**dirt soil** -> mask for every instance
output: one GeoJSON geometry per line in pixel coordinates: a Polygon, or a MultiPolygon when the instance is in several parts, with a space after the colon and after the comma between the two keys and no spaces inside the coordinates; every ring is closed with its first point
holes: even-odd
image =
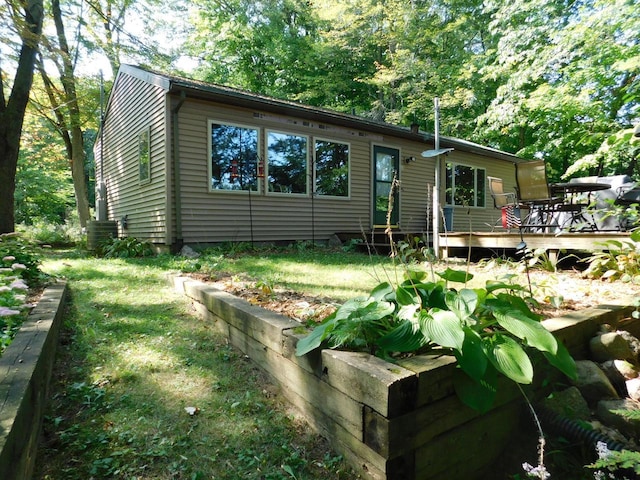
{"type": "MultiPolygon", "coordinates": [[[[640,297],[640,285],[584,278],[581,272],[574,270],[563,270],[556,272],[550,272],[538,270],[530,270],[529,275],[531,280],[533,295],[540,305],[539,312],[546,318],[556,317],[574,311],[604,305],[631,305],[634,300],[640,297]]],[[[256,282],[240,281],[229,276],[222,276],[215,279],[195,274],[191,275],[217,288],[242,298],[253,304],[303,322],[311,320],[320,321],[334,311],[340,303],[328,298],[318,297],[276,287],[272,288],[258,286],[256,282]]],[[[506,274],[517,274],[516,282],[521,285],[528,286],[526,273],[509,271],[506,266],[491,269],[481,266],[474,265],[469,268],[482,285],[489,277],[494,279],[506,274]]],[[[462,270],[467,267],[458,267],[462,270]]]]}

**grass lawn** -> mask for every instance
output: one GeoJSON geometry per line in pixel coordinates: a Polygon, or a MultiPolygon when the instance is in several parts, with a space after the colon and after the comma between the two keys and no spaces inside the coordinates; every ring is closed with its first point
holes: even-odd
{"type": "MultiPolygon", "coordinates": [[[[248,358],[233,348],[193,312],[188,302],[166,285],[165,274],[170,271],[196,274],[206,279],[230,279],[272,289],[285,289],[338,302],[367,293],[380,282],[400,283],[406,266],[397,266],[393,259],[322,249],[296,248],[287,250],[210,250],[197,260],[166,255],[145,259],[97,259],[72,251],[51,253],[43,264],[44,272],[69,279],[71,298],[54,373],[53,389],[34,479],[213,479],[358,479],[329,445],[289,412],[276,391],[248,358]],[[191,416],[187,409],[198,411],[191,416]]],[[[562,298],[569,308],[585,308],[597,302],[616,300],[637,290],[638,286],[596,283],[581,278],[578,273],[531,271],[535,298],[562,298]]],[[[474,285],[505,276],[523,287],[527,281],[524,272],[513,262],[496,262],[490,268],[474,266],[474,285]]],[[[442,272],[450,265],[436,264],[436,271],[442,272]]],[[[451,268],[465,270],[468,265],[452,264],[451,268]]],[[[560,311],[551,306],[551,315],[560,311]]]]}
{"type": "Polygon", "coordinates": [[[166,268],[176,268],[181,261],[166,256],[148,260],[99,260],[68,252],[55,254],[43,262],[43,271],[69,279],[71,298],[54,372],[53,389],[38,458],[35,479],[266,479],[348,479],[357,478],[323,440],[292,415],[258,369],[190,310],[188,303],[165,284],[166,268]],[[193,416],[187,411],[188,406],[198,410],[193,416]]]}
{"type": "Polygon", "coordinates": [[[303,248],[299,250],[291,249],[259,250],[248,254],[214,250],[205,253],[201,258],[178,260],[168,257],[160,257],[155,261],[163,264],[164,268],[193,273],[200,273],[215,279],[223,275],[230,275],[240,280],[248,279],[255,283],[292,290],[304,294],[328,298],[338,301],[344,301],[358,295],[368,294],[372,288],[382,281],[397,282],[402,276],[402,268],[397,266],[393,260],[384,256],[375,256],[317,248],[303,248]]]}

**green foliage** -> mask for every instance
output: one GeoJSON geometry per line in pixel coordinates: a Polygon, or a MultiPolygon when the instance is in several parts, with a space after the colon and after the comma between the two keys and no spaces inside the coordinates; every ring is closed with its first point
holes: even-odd
{"type": "Polygon", "coordinates": [[[99,244],[96,249],[96,254],[105,258],[124,258],[147,257],[153,256],[154,254],[151,244],[148,242],[144,242],[139,240],[134,237],[125,237],[123,238],[110,238],[99,244]]]}
{"type": "Polygon", "coordinates": [[[396,246],[395,246],[398,257],[403,264],[407,264],[411,262],[415,262],[434,261],[436,257],[435,256],[432,249],[427,246],[429,242],[419,237],[412,237],[404,241],[397,242],[396,246]]]}
{"type": "Polygon", "coordinates": [[[612,281],[616,280],[626,282],[640,283],[640,229],[631,233],[630,240],[619,241],[617,240],[609,240],[601,243],[603,250],[596,252],[585,260],[588,264],[588,268],[585,270],[584,275],[591,278],[599,278],[612,281]]]}
{"type": "Polygon", "coordinates": [[[57,140],[58,133],[50,122],[34,113],[33,109],[29,109],[25,118],[25,122],[16,174],[15,205],[15,220],[16,224],[33,225],[38,223],[53,224],[63,224],[69,211],[74,207],[74,192],[67,159],[65,157],[63,145],[57,140]]]}
{"type": "Polygon", "coordinates": [[[21,239],[17,234],[5,234],[0,236],[0,355],[12,341],[23,322],[27,317],[31,305],[26,303],[29,286],[27,281],[31,281],[33,285],[44,278],[39,269],[39,263],[32,251],[32,247],[21,239]]]}
{"type": "Polygon", "coordinates": [[[530,347],[543,353],[550,363],[570,377],[575,377],[575,364],[563,345],[540,324],[540,317],[532,312],[522,295],[525,288],[490,280],[484,288],[458,290],[447,286],[449,282],[465,283],[472,278],[468,273],[448,269],[438,274],[442,280],[427,282],[425,272],[413,270],[407,272],[405,280],[395,288],[385,282],[373,289],[368,297],[360,297],[347,301],[306,337],[298,342],[296,355],[304,355],[326,343],[331,348],[347,348],[363,350],[391,360],[397,352],[431,351],[447,352],[456,356],[459,368],[455,381],[456,390],[461,399],[470,406],[481,411],[488,409],[495,398],[499,373],[518,383],[527,384],[533,381],[533,366],[525,348],[530,347]]]}
{"type": "Polygon", "coordinates": [[[36,252],[36,247],[21,235],[16,233],[0,235],[0,259],[8,256],[14,259],[12,262],[24,265],[26,268],[20,273],[20,277],[28,282],[37,283],[45,278],[40,270],[40,257],[36,252]]]}
{"type": "Polygon", "coordinates": [[[18,225],[17,229],[23,236],[31,241],[42,245],[59,246],[68,246],[81,244],[84,239],[79,223],[77,221],[77,215],[73,217],[76,221],[66,220],[63,224],[55,223],[51,223],[44,220],[38,220],[30,225],[18,225]]]}
{"type": "Polygon", "coordinates": [[[613,478],[622,480],[636,478],[640,475],[640,452],[627,450],[616,451],[612,451],[607,448],[606,444],[598,442],[597,446],[598,460],[586,467],[596,470],[595,478],[613,478]]]}

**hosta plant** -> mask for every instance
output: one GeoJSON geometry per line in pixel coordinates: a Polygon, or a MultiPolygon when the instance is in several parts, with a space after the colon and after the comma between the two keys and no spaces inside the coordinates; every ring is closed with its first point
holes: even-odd
{"type": "Polygon", "coordinates": [[[617,280],[624,282],[632,282],[640,285],[640,230],[636,230],[630,234],[629,240],[609,240],[601,243],[603,249],[594,253],[585,260],[589,265],[583,274],[590,278],[599,278],[612,281],[617,280]]]}
{"type": "Polygon", "coordinates": [[[390,360],[399,353],[426,351],[449,353],[456,357],[458,366],[454,380],[456,391],[463,402],[479,411],[487,411],[496,396],[499,373],[520,384],[528,384],[533,382],[533,365],[528,352],[532,349],[542,352],[551,364],[570,377],[575,377],[575,363],[566,349],[540,322],[541,317],[533,312],[524,298],[525,287],[496,281],[488,281],[484,288],[465,288],[464,285],[472,276],[465,272],[448,269],[435,281],[426,281],[427,274],[422,271],[407,271],[403,283],[395,287],[388,283],[382,283],[373,289],[368,297],[355,298],[346,302],[324,321],[298,342],[296,355],[304,355],[324,344],[330,348],[342,348],[363,350],[390,360]],[[461,289],[449,287],[450,282],[463,284],[461,289]]]}

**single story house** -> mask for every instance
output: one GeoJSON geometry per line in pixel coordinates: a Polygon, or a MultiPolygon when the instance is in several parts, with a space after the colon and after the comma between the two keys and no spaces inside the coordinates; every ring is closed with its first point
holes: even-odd
{"type": "Polygon", "coordinates": [[[514,163],[522,160],[513,155],[459,139],[444,137],[436,139],[447,154],[426,158],[420,154],[436,145],[435,135],[338,112],[276,99],[123,64],[118,72],[104,110],[103,121],[94,149],[96,161],[97,219],[118,221],[118,234],[152,242],[157,248],[177,250],[184,244],[203,245],[234,241],[276,242],[309,240],[322,241],[339,232],[370,232],[374,227],[386,225],[390,190],[394,191],[391,225],[403,231],[417,233],[431,229],[432,193],[438,180],[439,202],[455,208],[453,230],[472,231],[488,230],[499,216],[488,192],[487,176],[503,177],[506,190],[515,187],[514,163]],[[395,177],[399,187],[392,190],[395,177]]]}

